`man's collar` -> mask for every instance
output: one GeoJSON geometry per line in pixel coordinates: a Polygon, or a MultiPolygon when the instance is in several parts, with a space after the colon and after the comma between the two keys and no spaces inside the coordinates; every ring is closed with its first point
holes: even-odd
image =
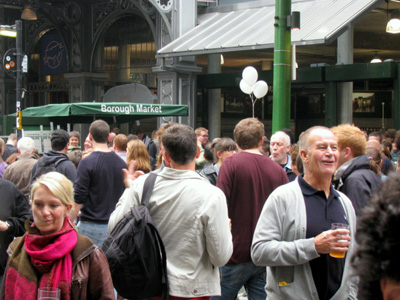
{"type": "Polygon", "coordinates": [[[335,180],[341,177],[342,177],[342,176],[347,169],[352,163],[355,158],[353,158],[348,161],[344,163],[336,170],[334,174],[334,178],[335,180]]]}
{"type": "MultiPolygon", "coordinates": [[[[298,181],[303,194],[306,195],[313,195],[320,192],[322,191],[316,189],[313,187],[303,179],[304,174],[300,174],[297,178],[298,178],[298,181]]],[[[337,197],[339,197],[339,195],[332,185],[331,184],[330,190],[330,194],[332,194],[332,193],[337,197]]]]}
{"type": "Polygon", "coordinates": [[[283,167],[286,171],[287,169],[292,170],[291,165],[291,159],[289,154],[285,154],[287,155],[287,162],[284,166],[283,164],[283,167]]]}

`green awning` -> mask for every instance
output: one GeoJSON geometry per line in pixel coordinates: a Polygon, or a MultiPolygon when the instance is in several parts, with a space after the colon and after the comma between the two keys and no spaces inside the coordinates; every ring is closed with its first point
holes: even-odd
{"type": "MultiPolygon", "coordinates": [[[[121,123],[138,120],[145,118],[167,116],[188,116],[188,105],[182,105],[147,104],[140,103],[118,102],[83,102],[79,103],[73,103],[51,104],[41,106],[25,108],[22,112],[23,126],[26,120],[33,118],[46,118],[51,121],[66,123],[90,123],[96,119],[102,119],[110,123],[121,123]]],[[[8,116],[15,116],[15,113],[8,116]]]]}
{"type": "Polygon", "coordinates": [[[54,104],[44,105],[46,106],[31,107],[23,110],[23,116],[32,117],[56,117],[79,116],[86,116],[90,115],[103,116],[131,116],[134,118],[137,116],[153,117],[164,116],[188,116],[188,109],[187,105],[174,105],[152,104],[117,102],[110,102],[106,103],[96,102],[82,102],[80,103],[72,103],[54,104]]]}

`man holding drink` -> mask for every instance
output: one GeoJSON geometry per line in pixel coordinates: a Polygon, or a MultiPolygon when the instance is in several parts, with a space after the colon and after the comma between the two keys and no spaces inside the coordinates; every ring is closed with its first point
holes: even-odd
{"type": "Polygon", "coordinates": [[[357,299],[357,278],[352,275],[350,260],[355,244],[351,236],[355,234],[356,218],[354,210],[351,202],[344,194],[337,191],[332,187],[331,178],[337,167],[339,154],[336,136],[327,127],[317,126],[309,129],[300,136],[299,148],[305,171],[296,181],[287,184],[276,189],[267,200],[261,214],[254,234],[251,252],[253,262],[257,265],[267,266],[267,280],[266,291],[268,300],[280,299],[329,300],[357,299]],[[338,228],[332,223],[340,223],[344,228],[338,228]]]}

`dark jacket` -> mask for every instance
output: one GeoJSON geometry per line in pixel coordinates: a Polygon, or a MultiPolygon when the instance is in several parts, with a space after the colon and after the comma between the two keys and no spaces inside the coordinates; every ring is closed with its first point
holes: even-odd
{"type": "Polygon", "coordinates": [[[218,175],[214,167],[214,164],[210,163],[212,164],[207,164],[201,169],[197,171],[201,176],[208,179],[210,183],[216,186],[217,180],[218,175]]]}
{"type": "MultiPolygon", "coordinates": [[[[72,282],[71,293],[71,300],[113,300],[115,299],[112,280],[107,259],[102,250],[93,244],[89,238],[78,233],[78,241],[71,253],[73,262],[72,282]]],[[[10,256],[18,243],[22,240],[18,238],[11,244],[8,252],[10,256]]],[[[4,288],[3,286],[0,298],[3,298],[4,288]]]]}
{"type": "Polygon", "coordinates": [[[54,163],[56,164],[56,171],[64,175],[73,183],[74,183],[77,175],[77,171],[75,165],[69,160],[67,155],[63,153],[52,150],[48,152],[43,154],[43,155],[39,160],[34,166],[32,170],[32,177],[31,182],[32,182],[37,178],[34,175],[38,166],[39,162],[43,160],[47,163],[49,164],[54,163]]]}
{"type": "Polygon", "coordinates": [[[158,149],[158,148],[154,143],[152,139],[146,135],[145,135],[142,140],[145,144],[148,151],[149,156],[153,158],[155,160],[157,159],[158,149]]]}
{"type": "Polygon", "coordinates": [[[344,164],[336,171],[334,181],[335,188],[342,192],[349,197],[353,204],[357,216],[360,212],[360,211],[370,199],[371,195],[379,186],[381,181],[378,175],[371,171],[369,165],[369,160],[367,155],[362,155],[352,159],[348,164],[344,164]]]}
{"type": "Polygon", "coordinates": [[[3,275],[7,260],[7,255],[6,250],[15,237],[23,235],[25,232],[24,224],[27,218],[31,217],[31,210],[28,201],[22,193],[14,184],[7,180],[0,179],[0,220],[7,221],[10,225],[9,229],[0,233],[0,275],[3,275]]]}
{"type": "Polygon", "coordinates": [[[14,145],[10,144],[6,144],[5,147],[5,148],[4,152],[2,156],[4,162],[11,154],[15,153],[18,153],[18,151],[16,147],[14,145]]]}

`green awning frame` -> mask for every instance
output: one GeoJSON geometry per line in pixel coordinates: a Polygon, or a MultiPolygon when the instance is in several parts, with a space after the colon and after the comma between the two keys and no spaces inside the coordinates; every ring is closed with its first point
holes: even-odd
{"type": "MultiPolygon", "coordinates": [[[[36,118],[42,118],[47,121],[52,121],[60,123],[90,123],[96,119],[102,119],[109,123],[123,123],[152,117],[173,116],[188,116],[188,105],[182,105],[149,104],[141,103],[117,102],[81,102],[79,103],[73,103],[51,104],[41,106],[25,108],[22,112],[22,120],[24,126],[30,120],[36,118]]],[[[15,118],[15,113],[7,115],[15,118]]]]}

